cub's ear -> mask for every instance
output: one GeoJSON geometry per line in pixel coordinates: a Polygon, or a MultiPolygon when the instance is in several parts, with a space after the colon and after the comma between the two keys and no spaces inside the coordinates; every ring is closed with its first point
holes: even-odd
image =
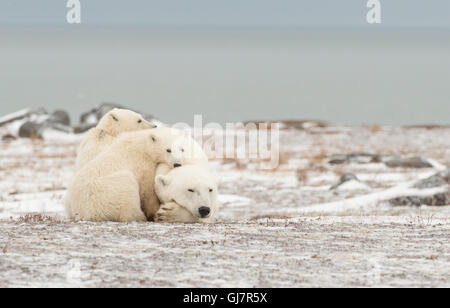
{"type": "Polygon", "coordinates": [[[169,184],[169,178],[166,176],[163,175],[159,175],[155,177],[155,182],[158,186],[158,184],[162,186],[168,186],[169,184]]]}
{"type": "Polygon", "coordinates": [[[153,142],[157,142],[157,139],[154,134],[150,134],[150,138],[152,141],[153,142]]]}
{"type": "Polygon", "coordinates": [[[118,122],[119,120],[116,114],[112,113],[110,113],[110,117],[115,121],[118,122]]]}

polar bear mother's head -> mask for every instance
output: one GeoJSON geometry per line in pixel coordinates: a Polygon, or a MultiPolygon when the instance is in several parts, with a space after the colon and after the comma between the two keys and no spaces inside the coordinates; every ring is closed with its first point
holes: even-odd
{"type": "Polygon", "coordinates": [[[214,217],[218,210],[218,179],[207,170],[199,166],[193,165],[187,165],[173,169],[166,175],[158,175],[155,179],[155,190],[158,197],[162,203],[175,202],[182,207],[189,211],[195,217],[202,219],[206,219],[214,217]]]}

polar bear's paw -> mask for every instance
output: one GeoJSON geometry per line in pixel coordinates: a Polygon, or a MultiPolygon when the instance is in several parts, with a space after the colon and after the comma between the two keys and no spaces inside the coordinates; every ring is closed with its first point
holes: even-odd
{"type": "Polygon", "coordinates": [[[191,213],[176,203],[170,202],[171,203],[162,204],[155,216],[155,222],[172,222],[189,223],[193,223],[198,222],[198,219],[194,217],[191,213]]]}

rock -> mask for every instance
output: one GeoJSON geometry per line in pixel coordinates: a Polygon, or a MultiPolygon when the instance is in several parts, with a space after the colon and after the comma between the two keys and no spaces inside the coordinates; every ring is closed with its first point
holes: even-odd
{"type": "Polygon", "coordinates": [[[10,134],[9,134],[2,136],[2,141],[8,142],[13,141],[17,139],[16,137],[10,134]]]}
{"type": "Polygon", "coordinates": [[[18,120],[22,119],[26,117],[30,111],[30,109],[22,109],[24,110],[20,110],[11,114],[9,114],[0,118],[0,126],[2,126],[12,122],[18,120]]]}
{"type": "Polygon", "coordinates": [[[99,120],[110,111],[114,109],[115,108],[120,108],[131,109],[118,104],[112,103],[104,103],[100,105],[97,112],[97,117],[99,120]]]}
{"type": "Polygon", "coordinates": [[[39,134],[39,130],[40,130],[42,126],[43,125],[38,123],[29,121],[22,124],[22,125],[19,129],[19,137],[24,138],[33,138],[31,139],[42,138],[39,134]]]}
{"type": "Polygon", "coordinates": [[[336,165],[348,163],[360,163],[358,164],[367,163],[374,163],[382,161],[382,156],[384,156],[380,154],[362,153],[351,153],[349,154],[336,154],[329,157],[329,159],[328,163],[334,165],[336,165]]]}
{"type": "Polygon", "coordinates": [[[79,134],[83,133],[96,126],[96,124],[81,124],[75,127],[74,128],[74,132],[75,134],[79,134]]]}
{"type": "Polygon", "coordinates": [[[433,167],[430,162],[423,158],[419,156],[403,157],[381,154],[363,153],[352,153],[348,154],[338,154],[330,156],[328,163],[334,165],[344,164],[349,163],[356,163],[360,164],[369,163],[376,163],[383,162],[389,167],[395,168],[399,167],[406,168],[431,168],[433,167]]]}
{"type": "MultiPolygon", "coordinates": [[[[404,196],[389,200],[390,203],[395,206],[419,206],[423,205],[432,206],[439,206],[450,205],[450,190],[447,190],[447,192],[434,194],[429,196],[404,196]]],[[[428,178],[419,181],[413,185],[413,188],[420,189],[427,189],[434,188],[443,187],[450,184],[450,168],[445,169],[447,170],[438,173],[428,178]]]]}
{"type": "Polygon", "coordinates": [[[450,185],[450,167],[448,168],[444,171],[443,171],[440,173],[439,174],[444,178],[448,185],[449,183],[450,185]]]}
{"type": "Polygon", "coordinates": [[[42,108],[36,109],[24,109],[1,118],[1,122],[0,126],[10,124],[13,129],[11,130],[13,135],[25,138],[40,138],[39,131],[43,123],[50,117],[46,110],[42,108]]]}
{"type": "Polygon", "coordinates": [[[66,111],[62,110],[57,110],[52,113],[52,114],[47,120],[43,122],[43,124],[41,128],[41,134],[42,134],[44,130],[53,130],[66,133],[73,133],[74,129],[70,126],[71,122],[69,114],[66,111]]]}
{"type": "Polygon", "coordinates": [[[28,121],[24,123],[19,129],[19,137],[24,138],[28,138],[37,139],[35,138],[43,139],[44,134],[48,131],[51,130],[57,131],[70,134],[70,133],[74,133],[72,127],[57,123],[50,120],[47,120],[41,123],[28,121]]]}
{"type": "Polygon", "coordinates": [[[427,160],[419,156],[412,156],[410,157],[396,157],[389,160],[384,163],[389,167],[394,168],[430,168],[434,167],[427,160]]]}
{"type": "Polygon", "coordinates": [[[56,123],[52,121],[45,121],[41,126],[40,131],[39,131],[41,136],[43,135],[44,131],[51,130],[57,131],[70,134],[74,132],[73,128],[71,126],[63,125],[65,124],[56,123]]]}
{"type": "Polygon", "coordinates": [[[416,183],[413,187],[415,188],[422,189],[426,189],[430,188],[441,187],[450,184],[450,168],[447,168],[447,170],[438,173],[426,179],[421,180],[416,183]]]}
{"type": "Polygon", "coordinates": [[[71,123],[69,114],[66,111],[62,110],[57,110],[55,111],[54,111],[48,120],[50,122],[57,123],[66,126],[70,126],[71,123]]]}
{"type": "Polygon", "coordinates": [[[45,109],[41,108],[37,108],[39,109],[23,109],[8,115],[4,116],[0,118],[0,126],[2,126],[11,123],[15,121],[39,117],[48,115],[48,114],[45,109]]]}
{"type": "Polygon", "coordinates": [[[330,187],[330,190],[334,190],[341,186],[342,185],[347,182],[354,181],[360,182],[359,180],[354,174],[350,173],[346,173],[342,175],[337,183],[330,187]]]}
{"type": "Polygon", "coordinates": [[[334,165],[338,165],[346,163],[349,161],[349,157],[347,155],[343,154],[337,154],[332,156],[331,156],[328,162],[330,164],[334,165]]]}
{"type": "Polygon", "coordinates": [[[397,206],[420,206],[424,205],[431,206],[441,206],[450,205],[450,190],[446,193],[441,193],[430,196],[421,197],[417,196],[410,196],[400,197],[393,199],[389,201],[392,205],[397,206]]]}

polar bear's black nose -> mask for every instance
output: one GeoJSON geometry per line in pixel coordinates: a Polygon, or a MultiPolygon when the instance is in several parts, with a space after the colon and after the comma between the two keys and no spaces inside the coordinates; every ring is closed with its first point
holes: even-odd
{"type": "Polygon", "coordinates": [[[208,216],[210,212],[210,208],[208,207],[203,206],[199,208],[199,213],[202,219],[203,218],[208,216]]]}
{"type": "Polygon", "coordinates": [[[178,163],[176,163],[172,166],[175,168],[181,167],[182,165],[178,163]]]}

